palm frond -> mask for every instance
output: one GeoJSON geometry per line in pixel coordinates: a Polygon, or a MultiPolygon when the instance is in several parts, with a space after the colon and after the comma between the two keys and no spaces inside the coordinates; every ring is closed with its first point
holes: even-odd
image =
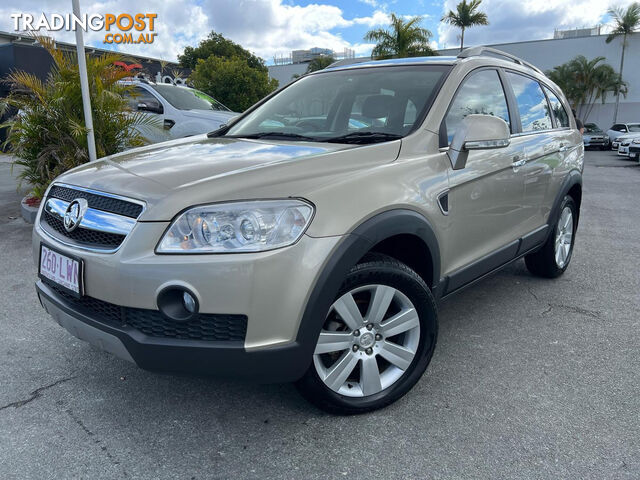
{"type": "MultiPolygon", "coordinates": [[[[10,93],[2,102],[1,108],[12,108],[20,114],[2,123],[2,127],[9,127],[5,145],[16,158],[15,165],[22,166],[18,181],[30,184],[33,196],[40,197],[54,178],[69,169],[88,161],[87,140],[77,62],[75,54],[57,48],[52,38],[35,35],[35,39],[53,58],[53,66],[45,81],[22,71],[11,72],[6,81],[13,87],[10,93]]],[[[106,156],[146,142],[134,127],[154,123],[138,114],[127,113],[127,102],[124,97],[132,87],[117,83],[129,74],[112,63],[123,57],[117,54],[108,53],[103,55],[86,57],[97,151],[99,156],[106,156]]]]}

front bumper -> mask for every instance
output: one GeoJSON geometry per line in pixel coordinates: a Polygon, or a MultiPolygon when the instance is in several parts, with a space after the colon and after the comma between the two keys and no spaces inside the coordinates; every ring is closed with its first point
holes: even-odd
{"type": "Polygon", "coordinates": [[[194,340],[159,338],[151,337],[126,327],[120,328],[96,320],[78,311],[70,303],[41,281],[37,281],[36,289],[42,305],[55,321],[76,337],[118,357],[136,364],[145,370],[202,375],[213,375],[226,378],[241,379],[263,382],[283,382],[294,381],[302,376],[308,365],[307,350],[300,344],[294,341],[285,345],[251,350],[247,350],[240,342],[215,342],[194,340]]]}
{"type": "Polygon", "coordinates": [[[605,147],[609,145],[609,144],[608,140],[602,139],[584,139],[583,141],[585,148],[590,147],[605,147]]]}
{"type": "Polygon", "coordinates": [[[86,296],[122,307],[156,310],[158,294],[168,286],[185,287],[197,297],[201,314],[245,315],[248,319],[244,347],[248,349],[269,347],[291,342],[296,339],[302,315],[309,295],[324,264],[342,237],[313,238],[305,235],[294,245],[276,250],[256,253],[191,255],[156,255],[153,250],[168,224],[163,222],[138,222],[117,252],[109,254],[81,250],[58,243],[43,232],[36,219],[33,240],[33,254],[37,264],[41,242],[54,247],[62,253],[81,258],[84,263],[84,292],[86,296]]]}
{"type": "Polygon", "coordinates": [[[628,156],[629,154],[629,146],[625,146],[621,145],[618,148],[618,152],[617,150],[618,155],[624,156],[628,156]]]}
{"type": "Polygon", "coordinates": [[[168,326],[162,325],[162,335],[156,335],[157,322],[145,315],[145,328],[129,328],[130,322],[108,322],[94,310],[87,310],[42,282],[37,283],[38,294],[43,305],[56,321],[76,336],[99,346],[148,370],[201,374],[250,379],[268,382],[294,380],[302,374],[311,360],[309,345],[299,345],[302,320],[310,296],[326,263],[344,237],[328,237],[316,238],[305,235],[294,245],[272,251],[253,253],[208,255],[157,255],[153,249],[169,224],[164,222],[138,222],[117,252],[111,253],[87,251],[65,245],[43,232],[37,218],[33,238],[33,253],[37,263],[41,244],[49,245],[62,253],[78,257],[84,262],[84,300],[100,302],[110,307],[158,313],[157,295],[169,286],[184,287],[197,296],[200,314],[214,316],[241,316],[246,319],[246,327],[240,340],[219,340],[219,335],[208,338],[164,335],[168,326]]]}

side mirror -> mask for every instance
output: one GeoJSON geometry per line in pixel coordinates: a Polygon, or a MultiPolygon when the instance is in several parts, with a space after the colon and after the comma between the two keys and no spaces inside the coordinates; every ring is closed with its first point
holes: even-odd
{"type": "Polygon", "coordinates": [[[479,114],[472,114],[464,118],[460,128],[456,131],[449,148],[448,155],[454,170],[464,169],[467,161],[469,150],[479,150],[500,148],[507,147],[510,143],[510,131],[507,123],[503,120],[495,116],[479,114]]]}
{"type": "Polygon", "coordinates": [[[163,111],[162,105],[156,100],[147,100],[144,102],[139,102],[137,106],[138,111],[144,111],[161,114],[163,111]]]}

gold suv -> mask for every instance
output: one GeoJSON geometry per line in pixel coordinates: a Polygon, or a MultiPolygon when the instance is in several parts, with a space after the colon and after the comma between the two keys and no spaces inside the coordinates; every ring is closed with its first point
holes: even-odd
{"type": "Polygon", "coordinates": [[[149,370],[210,374],[268,382],[295,381],[303,395],[321,408],[338,413],[358,413],[382,407],[400,398],[416,383],[429,364],[437,341],[437,302],[522,256],[532,274],[548,277],[561,276],[571,260],[582,194],[583,142],[561,90],[532,65],[495,49],[475,48],[454,57],[410,58],[331,67],[301,78],[263,100],[216,132],[127,151],[77,168],[58,178],[47,191],[34,229],[33,249],[38,268],[37,291],[43,306],[56,321],[74,335],[149,370]]]}

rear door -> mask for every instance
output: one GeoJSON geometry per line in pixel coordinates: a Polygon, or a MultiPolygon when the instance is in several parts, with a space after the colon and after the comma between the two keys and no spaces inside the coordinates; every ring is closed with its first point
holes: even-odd
{"type": "MultiPolygon", "coordinates": [[[[513,164],[523,159],[522,146],[513,143],[510,147],[488,150],[470,150],[465,168],[460,170],[450,170],[449,214],[451,223],[451,232],[445,245],[452,270],[457,270],[494,253],[518,239],[523,232],[522,224],[523,182],[520,174],[513,164]]],[[[444,119],[441,134],[446,136],[449,144],[464,118],[470,114],[486,114],[496,116],[506,121],[514,131],[515,126],[509,111],[506,94],[498,71],[492,68],[485,68],[473,72],[466,77],[457,92],[444,119]]]]}
{"type": "Polygon", "coordinates": [[[513,94],[513,98],[516,104],[520,125],[520,131],[512,137],[512,144],[524,153],[524,164],[520,166],[518,170],[523,180],[523,197],[521,225],[521,234],[526,235],[543,227],[546,222],[545,201],[554,170],[562,161],[561,151],[564,147],[563,134],[555,130],[550,106],[546,95],[539,82],[535,79],[519,72],[506,71],[506,77],[513,94]]]}

